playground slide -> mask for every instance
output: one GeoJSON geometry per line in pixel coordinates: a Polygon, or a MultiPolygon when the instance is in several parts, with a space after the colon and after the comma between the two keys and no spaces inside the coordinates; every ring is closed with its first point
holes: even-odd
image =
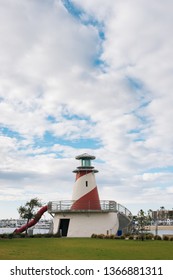
{"type": "Polygon", "coordinates": [[[44,213],[45,212],[46,212],[48,208],[47,204],[46,206],[42,207],[37,213],[33,219],[27,224],[24,225],[19,228],[18,228],[13,232],[14,234],[21,233],[27,229],[28,228],[33,226],[39,221],[41,217],[44,213]]]}

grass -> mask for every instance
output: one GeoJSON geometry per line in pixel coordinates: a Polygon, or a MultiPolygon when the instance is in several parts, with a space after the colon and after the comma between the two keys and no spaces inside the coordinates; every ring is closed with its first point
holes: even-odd
{"type": "Polygon", "coordinates": [[[0,239],[0,259],[3,260],[173,260],[173,242],[169,241],[157,241],[147,240],[143,241],[131,240],[120,240],[102,239],[80,238],[19,238],[13,239],[0,239]]]}

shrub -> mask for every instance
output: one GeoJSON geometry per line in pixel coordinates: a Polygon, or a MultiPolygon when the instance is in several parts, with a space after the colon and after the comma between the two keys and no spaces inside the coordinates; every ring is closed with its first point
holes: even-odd
{"type": "Polygon", "coordinates": [[[48,234],[44,234],[44,236],[47,238],[51,238],[55,236],[51,233],[46,233],[48,234]]]}
{"type": "Polygon", "coordinates": [[[14,233],[10,233],[9,235],[8,233],[8,238],[11,239],[12,239],[14,235],[12,234],[14,233]]]}
{"type": "Polygon", "coordinates": [[[91,238],[97,238],[97,234],[94,234],[94,232],[91,236],[91,238]]]}
{"type": "Polygon", "coordinates": [[[154,240],[162,240],[161,236],[157,235],[155,235],[154,238],[154,240]]]}
{"type": "Polygon", "coordinates": [[[43,234],[39,234],[41,233],[33,235],[37,238],[42,238],[43,236],[43,234]]]}
{"type": "Polygon", "coordinates": [[[105,235],[104,234],[100,234],[99,233],[98,238],[103,239],[105,238],[105,235]]]}
{"type": "Polygon", "coordinates": [[[134,238],[134,236],[133,235],[129,235],[129,240],[133,240],[134,238]]]}
{"type": "Polygon", "coordinates": [[[136,240],[139,240],[140,239],[140,235],[135,235],[136,240]]]}
{"type": "Polygon", "coordinates": [[[118,240],[116,239],[120,240],[121,238],[121,236],[114,236],[114,239],[118,240]]]}
{"type": "Polygon", "coordinates": [[[155,236],[151,233],[150,233],[146,235],[146,239],[149,240],[150,240],[155,236]]]}
{"type": "Polygon", "coordinates": [[[119,237],[121,238],[119,239],[125,239],[125,236],[123,235],[119,237]]]}
{"type": "Polygon", "coordinates": [[[124,233],[124,235],[122,235],[126,238],[129,237],[130,234],[128,233],[124,233]]]}
{"type": "Polygon", "coordinates": [[[105,235],[104,238],[106,239],[110,239],[110,235],[105,235]]]}
{"type": "Polygon", "coordinates": [[[163,237],[163,241],[164,240],[168,241],[169,240],[169,236],[164,235],[163,237]]]}
{"type": "Polygon", "coordinates": [[[4,238],[2,239],[8,238],[8,234],[6,233],[2,233],[1,235],[0,233],[0,238],[4,238]]]}

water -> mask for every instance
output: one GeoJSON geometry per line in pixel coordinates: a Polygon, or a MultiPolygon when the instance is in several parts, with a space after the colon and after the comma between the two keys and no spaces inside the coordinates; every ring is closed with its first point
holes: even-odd
{"type": "MultiPolygon", "coordinates": [[[[49,233],[49,229],[38,228],[34,228],[33,230],[33,234],[45,234],[49,233]]],[[[161,236],[161,237],[166,234],[167,235],[173,235],[173,230],[170,230],[158,229],[158,233],[157,234],[161,236]]],[[[15,229],[16,228],[11,228],[5,227],[7,228],[3,227],[5,228],[0,228],[0,234],[6,233],[10,234],[8,233],[13,233],[15,229]]],[[[154,234],[155,236],[156,232],[155,230],[154,230],[150,230],[149,232],[154,234]]]]}
{"type": "MultiPolygon", "coordinates": [[[[49,229],[38,228],[34,228],[33,230],[33,234],[45,234],[49,233],[49,229]]],[[[15,228],[11,228],[3,227],[5,228],[0,228],[0,234],[6,233],[9,234],[14,232],[15,228]]]]}
{"type": "MultiPolygon", "coordinates": [[[[157,235],[160,235],[162,237],[164,235],[173,235],[173,230],[169,230],[159,229],[157,232],[157,235]]],[[[153,233],[155,236],[156,232],[155,230],[154,230],[150,230],[149,232],[153,233]]]]}

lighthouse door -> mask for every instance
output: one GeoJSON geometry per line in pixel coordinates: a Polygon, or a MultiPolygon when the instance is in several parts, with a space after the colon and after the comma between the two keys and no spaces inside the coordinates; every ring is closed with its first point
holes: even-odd
{"type": "Polygon", "coordinates": [[[67,236],[68,230],[70,219],[60,219],[59,230],[59,234],[60,232],[61,236],[65,236],[63,237],[67,236]]]}

